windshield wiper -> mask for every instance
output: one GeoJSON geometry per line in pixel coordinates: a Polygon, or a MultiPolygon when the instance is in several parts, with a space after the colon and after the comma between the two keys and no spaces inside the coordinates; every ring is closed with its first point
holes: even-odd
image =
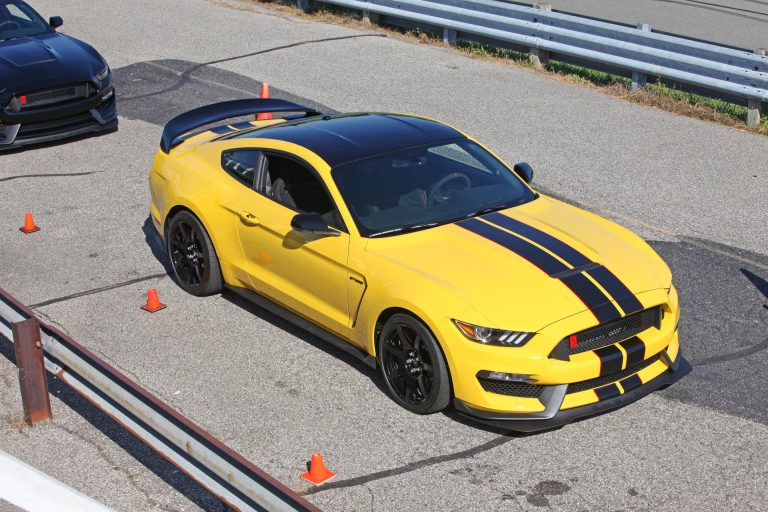
{"type": "Polygon", "coordinates": [[[402,232],[406,232],[418,230],[436,226],[438,225],[438,222],[429,222],[431,223],[426,223],[407,226],[395,228],[371,234],[369,237],[377,237],[394,233],[402,232]]]}
{"type": "Polygon", "coordinates": [[[499,206],[491,207],[474,212],[465,216],[465,218],[470,218],[475,217],[489,213],[513,207],[520,203],[520,199],[511,203],[507,203],[499,206]]]}

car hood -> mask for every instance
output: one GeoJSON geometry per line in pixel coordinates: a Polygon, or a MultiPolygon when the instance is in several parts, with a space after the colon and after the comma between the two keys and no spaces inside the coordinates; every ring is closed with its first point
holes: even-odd
{"type": "MultiPolygon", "coordinates": [[[[396,236],[369,239],[366,250],[399,266],[415,275],[437,284],[465,302],[490,322],[492,327],[535,332],[554,322],[589,309],[578,295],[560,279],[551,277],[528,259],[488,238],[455,223],[396,236]]],[[[552,236],[609,270],[625,286],[625,295],[631,297],[646,291],[670,287],[671,275],[667,266],[647,244],[629,231],[599,217],[554,199],[543,196],[531,202],[498,213],[552,236]]],[[[600,295],[602,303],[620,301],[620,297],[600,295]]],[[[471,222],[483,222],[483,216],[471,222]]]]}
{"type": "Polygon", "coordinates": [[[58,85],[89,81],[96,83],[95,74],[102,70],[106,64],[103,58],[89,44],[59,33],[49,33],[37,36],[27,37],[0,42],[0,99],[7,100],[14,94],[27,92],[58,85]]]}

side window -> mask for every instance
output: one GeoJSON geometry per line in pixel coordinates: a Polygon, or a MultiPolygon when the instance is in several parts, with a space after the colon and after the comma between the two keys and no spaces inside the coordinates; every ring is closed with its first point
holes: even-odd
{"type": "Polygon", "coordinates": [[[343,223],[328,193],[317,176],[303,165],[295,160],[277,155],[265,154],[265,169],[264,178],[257,188],[263,194],[277,202],[300,212],[312,212],[319,213],[329,226],[343,230],[343,223]]]}
{"type": "Polygon", "coordinates": [[[17,6],[12,4],[7,4],[6,8],[13,18],[17,18],[25,21],[32,22],[31,18],[26,14],[17,6]]]}
{"type": "Polygon", "coordinates": [[[233,177],[249,188],[253,187],[258,168],[259,162],[260,152],[256,150],[235,150],[231,151],[226,151],[222,153],[222,168],[226,171],[233,177]]]}

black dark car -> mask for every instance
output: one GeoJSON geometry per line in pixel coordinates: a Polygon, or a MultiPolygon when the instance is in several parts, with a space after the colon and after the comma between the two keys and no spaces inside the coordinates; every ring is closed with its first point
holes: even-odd
{"type": "Polygon", "coordinates": [[[51,17],[48,23],[25,2],[18,0],[0,0],[0,151],[97,131],[110,131],[116,129],[118,120],[111,70],[102,56],[88,44],[55,31],[63,22],[60,17],[51,17]]]}

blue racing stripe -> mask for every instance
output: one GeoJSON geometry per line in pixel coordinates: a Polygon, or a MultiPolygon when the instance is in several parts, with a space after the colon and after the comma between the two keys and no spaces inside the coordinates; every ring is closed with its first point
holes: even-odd
{"type": "Polygon", "coordinates": [[[555,237],[526,224],[497,212],[485,215],[481,218],[527,238],[535,242],[544,247],[564,260],[573,267],[580,267],[593,262],[578,251],[555,237]]]}
{"type": "Polygon", "coordinates": [[[643,310],[643,306],[637,298],[632,293],[610,270],[603,266],[587,271],[587,274],[594,278],[616,301],[620,306],[626,315],[643,310]]]}
{"type": "Polygon", "coordinates": [[[235,130],[233,130],[233,129],[228,126],[220,126],[208,130],[219,135],[221,135],[229,133],[235,130]]]}
{"type": "MultiPolygon", "coordinates": [[[[549,275],[558,272],[569,270],[566,265],[550,254],[529,242],[477,219],[466,219],[456,224],[474,233],[498,244],[519,255],[549,275]]],[[[620,318],[621,314],[605,295],[588,279],[581,274],[577,274],[560,280],[573,291],[592,312],[600,323],[606,322],[620,318]]]]}
{"type": "Polygon", "coordinates": [[[249,122],[245,121],[247,122],[241,122],[229,125],[233,128],[240,130],[248,128],[254,128],[254,125],[249,122]]]}
{"type": "MultiPolygon", "coordinates": [[[[592,262],[580,252],[564,242],[540,230],[495,211],[481,218],[527,238],[544,247],[564,260],[573,267],[581,267],[592,262]]],[[[643,306],[626,286],[606,267],[602,266],[585,272],[601,285],[620,306],[626,315],[642,310],[643,306]]]]}

